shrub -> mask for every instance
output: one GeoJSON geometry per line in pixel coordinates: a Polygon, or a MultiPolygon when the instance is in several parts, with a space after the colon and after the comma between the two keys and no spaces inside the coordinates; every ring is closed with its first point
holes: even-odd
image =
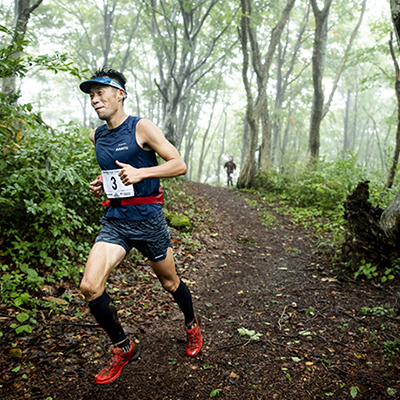
{"type": "Polygon", "coordinates": [[[0,161],[0,242],[4,250],[0,254],[2,262],[2,271],[10,271],[2,277],[1,292],[15,290],[21,285],[26,285],[31,288],[43,284],[43,276],[50,280],[65,278],[76,278],[79,265],[87,255],[90,247],[86,240],[97,227],[101,211],[97,200],[90,195],[88,189],[88,182],[98,174],[98,168],[95,160],[93,147],[87,137],[88,132],[73,125],[66,126],[62,129],[54,130],[42,122],[39,115],[32,115],[26,106],[10,107],[14,113],[11,121],[0,121],[3,128],[0,132],[2,157],[0,161]]]}

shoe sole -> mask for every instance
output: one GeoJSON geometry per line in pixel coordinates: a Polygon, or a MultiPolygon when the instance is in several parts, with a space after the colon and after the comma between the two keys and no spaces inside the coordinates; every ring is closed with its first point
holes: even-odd
{"type": "Polygon", "coordinates": [[[128,364],[133,361],[135,361],[139,358],[141,354],[141,350],[140,347],[137,347],[137,349],[130,359],[125,362],[122,366],[118,373],[112,378],[106,381],[102,381],[100,382],[95,379],[96,383],[99,384],[106,384],[114,382],[120,375],[124,367],[128,364]]]}

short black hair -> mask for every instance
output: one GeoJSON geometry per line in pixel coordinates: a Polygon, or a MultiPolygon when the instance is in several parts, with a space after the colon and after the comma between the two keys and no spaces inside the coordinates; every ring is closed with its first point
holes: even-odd
{"type": "Polygon", "coordinates": [[[124,75],[120,72],[109,68],[107,66],[103,66],[103,67],[95,71],[93,75],[92,75],[90,79],[93,79],[99,77],[108,77],[116,81],[124,88],[124,89],[126,93],[126,87],[125,87],[127,80],[124,75]]]}

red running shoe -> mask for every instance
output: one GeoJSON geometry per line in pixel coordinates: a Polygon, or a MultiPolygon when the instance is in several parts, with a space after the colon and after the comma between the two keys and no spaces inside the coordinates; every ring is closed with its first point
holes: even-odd
{"type": "Polygon", "coordinates": [[[96,383],[101,384],[105,384],[110,383],[117,379],[120,375],[123,368],[128,362],[135,360],[140,356],[140,348],[131,341],[129,352],[125,352],[120,348],[112,348],[112,354],[113,354],[108,366],[102,369],[95,377],[96,383]]]}
{"type": "Polygon", "coordinates": [[[185,327],[187,334],[186,352],[187,356],[194,357],[200,352],[203,342],[203,340],[199,324],[197,317],[195,317],[196,325],[190,329],[188,329],[185,325],[185,327]]]}

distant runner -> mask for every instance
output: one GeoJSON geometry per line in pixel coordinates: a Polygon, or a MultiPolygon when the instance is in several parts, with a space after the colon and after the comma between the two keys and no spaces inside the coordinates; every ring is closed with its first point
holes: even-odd
{"type": "Polygon", "coordinates": [[[116,307],[105,290],[105,284],[110,274],[130,250],[134,247],[150,260],[151,265],[164,289],[170,292],[184,315],[187,336],[186,355],[193,357],[199,354],[203,341],[198,321],[194,314],[190,290],[176,274],[170,235],[162,210],[163,197],[159,178],[168,178],[186,174],[186,166],[175,147],[170,144],[159,129],[149,120],[126,115],[123,108],[124,101],[127,96],[126,79],[122,73],[103,67],[88,80],[80,83],[80,90],[90,95],[91,103],[99,118],[107,123],[91,131],[89,138],[95,146],[96,155],[102,174],[90,183],[90,192],[96,197],[100,197],[105,193],[108,198],[104,215],[101,221],[103,226],[91,250],[80,287],[96,320],[109,336],[113,345],[111,362],[96,375],[95,380],[99,385],[109,383],[117,379],[125,365],[131,360],[137,359],[140,355],[140,348],[127,337],[118,319],[116,307]],[[156,154],[163,158],[166,162],[158,166],[156,154]]]}
{"type": "Polygon", "coordinates": [[[233,161],[233,157],[229,156],[229,161],[224,164],[224,168],[226,168],[227,172],[227,186],[231,185],[232,186],[233,186],[233,182],[232,177],[233,179],[233,173],[235,169],[236,171],[236,165],[233,161]]]}

